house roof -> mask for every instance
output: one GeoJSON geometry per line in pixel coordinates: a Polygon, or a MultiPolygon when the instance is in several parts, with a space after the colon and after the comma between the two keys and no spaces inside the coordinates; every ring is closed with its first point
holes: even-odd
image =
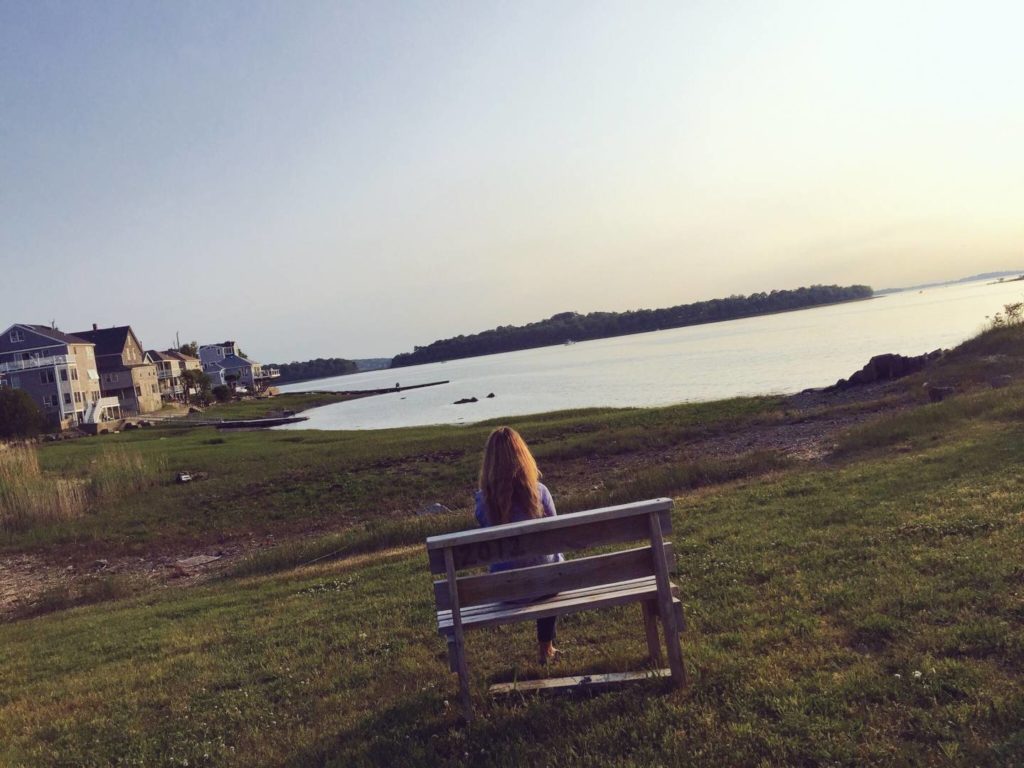
{"type": "Polygon", "coordinates": [[[76,335],[68,334],[62,332],[47,325],[27,324],[20,324],[24,327],[59,342],[74,344],[86,344],[91,342],[76,335]]]}
{"type": "Polygon", "coordinates": [[[176,350],[167,350],[161,354],[163,354],[173,359],[176,359],[183,362],[194,362],[198,363],[200,362],[199,358],[189,355],[188,355],[176,350]]]}
{"type": "Polygon", "coordinates": [[[237,355],[227,355],[218,362],[223,368],[244,367],[250,367],[259,364],[237,355]]]}
{"type": "Polygon", "coordinates": [[[124,349],[128,335],[131,331],[130,326],[121,326],[119,327],[103,328],[87,331],[75,332],[76,336],[94,343],[96,347],[96,356],[111,355],[120,355],[124,349]]]}
{"type": "Polygon", "coordinates": [[[200,362],[198,359],[175,350],[168,349],[163,351],[151,350],[147,350],[145,354],[149,356],[152,360],[188,362],[200,362]]]}

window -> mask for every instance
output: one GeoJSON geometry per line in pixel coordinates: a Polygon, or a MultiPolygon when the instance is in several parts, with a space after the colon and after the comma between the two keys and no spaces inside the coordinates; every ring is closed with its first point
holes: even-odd
{"type": "Polygon", "coordinates": [[[46,384],[47,383],[54,383],[55,379],[53,370],[47,369],[40,372],[40,383],[46,384]]]}
{"type": "Polygon", "coordinates": [[[68,381],[68,371],[66,368],[60,370],[60,379],[65,382],[68,381]]]}
{"type": "Polygon", "coordinates": [[[75,390],[74,394],[74,398],[75,402],[80,404],[82,401],[82,397],[81,392],[75,390]]]}
{"type": "Polygon", "coordinates": [[[9,338],[10,342],[14,343],[23,342],[25,338],[22,330],[16,328],[11,330],[9,334],[9,338]]]}
{"type": "Polygon", "coordinates": [[[157,385],[153,384],[151,384],[151,389],[153,394],[157,393],[157,385]]]}
{"type": "Polygon", "coordinates": [[[19,388],[21,383],[20,380],[20,376],[16,375],[10,375],[10,386],[13,388],[19,388]]]}
{"type": "Polygon", "coordinates": [[[43,403],[45,407],[57,407],[58,403],[58,395],[44,395],[43,399],[43,403]]]}
{"type": "Polygon", "coordinates": [[[141,387],[137,385],[135,388],[136,397],[141,397],[141,387]]]}
{"type": "Polygon", "coordinates": [[[70,405],[72,401],[72,398],[70,393],[63,393],[64,403],[68,405],[70,405]]]}
{"type": "Polygon", "coordinates": [[[71,379],[76,382],[79,378],[77,368],[72,368],[71,371],[71,379]]]}

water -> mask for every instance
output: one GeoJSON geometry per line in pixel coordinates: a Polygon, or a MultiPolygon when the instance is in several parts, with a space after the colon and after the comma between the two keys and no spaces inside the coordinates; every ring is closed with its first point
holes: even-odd
{"type": "Polygon", "coordinates": [[[866,301],[725,322],[404,368],[371,372],[280,386],[282,392],[374,389],[450,380],[446,385],[365,398],[307,411],[310,420],[290,427],[302,429],[369,429],[436,424],[455,424],[570,408],[612,406],[653,406],[738,396],[795,392],[806,388],[827,386],[859,369],[874,355],[889,352],[911,355],[954,346],[980,331],[1004,304],[1024,300],[1024,282],[993,284],[976,283],[892,294],[866,301]],[[477,403],[454,405],[454,400],[476,396],[477,403]]]}

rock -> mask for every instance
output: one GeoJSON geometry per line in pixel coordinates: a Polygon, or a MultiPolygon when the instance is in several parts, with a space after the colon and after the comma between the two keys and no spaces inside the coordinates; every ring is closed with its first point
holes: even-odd
{"type": "Polygon", "coordinates": [[[932,403],[940,402],[956,393],[956,389],[951,386],[928,386],[928,392],[929,398],[932,403]]]}
{"type": "Polygon", "coordinates": [[[487,395],[487,399],[490,399],[495,398],[495,394],[492,392],[487,395]]]}
{"type": "Polygon", "coordinates": [[[826,388],[827,393],[847,389],[854,386],[864,385],[882,381],[892,381],[918,372],[924,369],[928,364],[942,356],[943,350],[935,350],[927,354],[909,357],[897,354],[888,353],[872,357],[866,365],[847,379],[840,379],[834,386],[826,388]]]}
{"type": "Polygon", "coordinates": [[[479,401],[475,396],[470,398],[463,398],[454,402],[453,404],[461,404],[474,403],[479,401]]]}
{"type": "Polygon", "coordinates": [[[992,388],[1004,388],[1013,383],[1013,377],[1007,374],[992,377],[989,381],[992,388]]]}
{"type": "Polygon", "coordinates": [[[94,569],[105,569],[109,564],[108,559],[97,559],[93,565],[94,569]]]}
{"type": "Polygon", "coordinates": [[[436,514],[448,513],[452,511],[444,505],[439,503],[434,503],[424,507],[416,512],[416,516],[422,516],[436,514]]]}
{"type": "Polygon", "coordinates": [[[220,556],[199,555],[180,560],[175,563],[175,567],[179,569],[185,569],[203,566],[220,559],[220,556]]]}

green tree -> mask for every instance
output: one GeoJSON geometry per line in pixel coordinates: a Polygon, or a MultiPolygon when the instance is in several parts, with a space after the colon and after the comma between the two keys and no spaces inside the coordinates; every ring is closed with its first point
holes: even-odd
{"type": "Polygon", "coordinates": [[[202,371],[189,369],[182,372],[181,379],[184,385],[186,403],[191,402],[192,395],[189,391],[195,389],[197,401],[203,404],[209,403],[211,399],[211,381],[209,376],[202,371]]]}
{"type": "Polygon", "coordinates": [[[41,431],[44,423],[43,417],[39,409],[29,395],[21,389],[0,388],[0,438],[7,439],[21,439],[33,437],[41,431]]]}
{"type": "Polygon", "coordinates": [[[198,356],[198,343],[194,340],[190,342],[182,345],[177,349],[180,353],[194,357],[198,356]]]}
{"type": "Polygon", "coordinates": [[[232,393],[230,388],[225,385],[218,385],[212,388],[212,393],[215,399],[219,402],[226,402],[230,400],[232,393]]]}

